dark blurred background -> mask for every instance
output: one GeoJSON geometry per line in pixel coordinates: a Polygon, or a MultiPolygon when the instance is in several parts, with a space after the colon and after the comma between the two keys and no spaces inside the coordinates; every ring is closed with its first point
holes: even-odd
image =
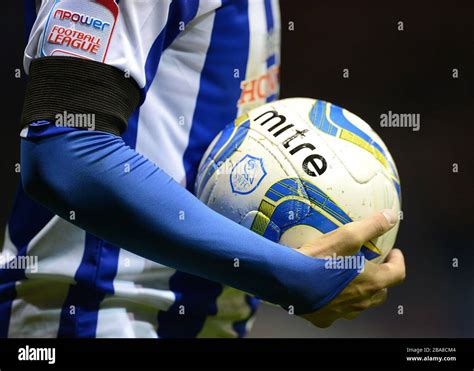
{"type": "MultiPolygon", "coordinates": [[[[474,337],[474,276],[473,211],[474,85],[474,4],[463,1],[438,2],[418,1],[405,5],[395,2],[332,1],[281,0],[282,22],[282,97],[303,96],[323,99],[344,107],[360,116],[378,132],[389,148],[397,164],[401,179],[403,219],[396,245],[405,253],[407,265],[407,280],[403,285],[390,290],[387,303],[362,315],[354,321],[340,321],[327,330],[317,329],[277,308],[265,305],[261,307],[251,337],[474,337]],[[421,131],[414,131],[409,128],[380,128],[380,114],[389,112],[421,114],[421,131]],[[349,69],[349,78],[343,78],[344,68],[349,69]],[[453,79],[453,69],[457,69],[459,77],[453,79]],[[399,22],[403,22],[404,31],[399,31],[399,22]],[[458,172],[453,172],[453,164],[458,164],[458,172]],[[453,267],[453,259],[457,259],[459,267],[453,267]]],[[[3,124],[0,161],[1,173],[0,224],[5,225],[19,178],[14,166],[19,162],[18,122],[23,100],[24,78],[16,79],[15,70],[21,69],[24,42],[22,1],[2,3],[1,25],[3,30],[3,57],[0,62],[3,124]]]]}

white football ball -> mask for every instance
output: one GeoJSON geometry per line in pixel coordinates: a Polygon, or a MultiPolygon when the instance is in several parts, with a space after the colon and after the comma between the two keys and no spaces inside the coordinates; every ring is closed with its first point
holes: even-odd
{"type": "MultiPolygon", "coordinates": [[[[201,162],[195,186],[196,195],[212,209],[259,234],[276,242],[295,248],[346,223],[360,219],[376,211],[392,209],[399,213],[401,198],[399,177],[393,160],[387,148],[379,136],[361,118],[342,108],[324,101],[305,98],[290,98],[269,103],[252,110],[224,128],[208,148],[201,162]]],[[[398,229],[398,224],[387,233],[365,244],[361,250],[368,259],[381,263],[393,246],[398,229]]]]}

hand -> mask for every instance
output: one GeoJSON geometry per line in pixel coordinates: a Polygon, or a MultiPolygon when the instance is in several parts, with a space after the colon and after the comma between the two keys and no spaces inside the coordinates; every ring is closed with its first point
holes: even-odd
{"type": "MultiPolygon", "coordinates": [[[[393,249],[389,254],[383,264],[376,264],[369,261],[365,262],[364,270],[335,298],[327,305],[315,312],[301,316],[318,327],[326,328],[339,318],[353,319],[366,309],[382,304],[386,300],[387,288],[403,283],[406,274],[403,254],[399,249],[393,249]]],[[[368,241],[384,234],[396,224],[398,216],[393,210],[385,210],[358,221],[349,223],[309,243],[304,244],[298,251],[306,255],[321,258],[331,256],[351,256],[358,252],[361,246],[368,241]]]]}

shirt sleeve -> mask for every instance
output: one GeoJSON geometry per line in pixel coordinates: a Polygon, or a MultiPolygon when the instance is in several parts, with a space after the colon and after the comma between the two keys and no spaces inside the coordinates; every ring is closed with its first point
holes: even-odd
{"type": "MultiPolygon", "coordinates": [[[[282,306],[287,309],[292,308],[296,314],[310,313],[326,305],[346,287],[359,273],[357,268],[346,269],[328,265],[328,260],[310,257],[265,238],[210,209],[153,163],[128,147],[120,137],[101,132],[61,128],[49,124],[31,128],[28,137],[22,140],[21,149],[23,186],[29,196],[61,217],[102,239],[152,261],[253,294],[265,300],[282,306]],[[69,220],[70,210],[75,211],[75,220],[69,220]],[[124,173],[125,167],[130,166],[130,172],[124,173]],[[235,266],[236,258],[240,264],[235,266]],[[183,212],[185,217],[180,219],[183,212]]],[[[363,257],[360,251],[356,255],[363,257]]]]}
{"type": "Polygon", "coordinates": [[[134,79],[142,89],[146,83],[146,61],[150,52],[154,53],[155,60],[160,57],[162,46],[159,42],[159,36],[167,26],[171,1],[163,0],[121,1],[117,4],[116,0],[44,0],[39,8],[36,19],[32,28],[25,52],[24,63],[25,69],[28,73],[32,59],[50,56],[67,56],[97,61],[116,67],[134,79]]]}

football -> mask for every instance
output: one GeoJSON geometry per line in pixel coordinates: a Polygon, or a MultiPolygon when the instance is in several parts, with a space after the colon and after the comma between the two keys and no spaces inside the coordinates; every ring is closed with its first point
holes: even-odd
{"type": "MultiPolygon", "coordinates": [[[[400,212],[401,194],[399,177],[392,157],[382,140],[369,125],[356,115],[336,105],[320,100],[305,98],[289,98],[266,104],[252,110],[224,128],[212,142],[201,161],[195,187],[196,196],[214,210],[270,240],[295,248],[306,242],[352,221],[358,220],[374,212],[389,209],[400,212]]],[[[361,249],[367,259],[377,262],[382,262],[394,244],[399,223],[383,236],[364,244],[361,249]]]]}

